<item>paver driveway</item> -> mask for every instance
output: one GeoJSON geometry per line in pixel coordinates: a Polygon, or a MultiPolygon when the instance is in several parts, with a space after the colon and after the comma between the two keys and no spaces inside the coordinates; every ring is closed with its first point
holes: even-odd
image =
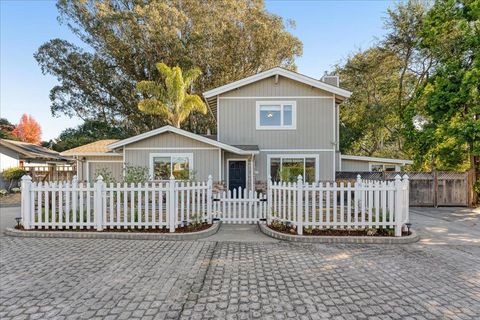
{"type": "Polygon", "coordinates": [[[292,318],[315,319],[480,319],[480,246],[466,245],[430,245],[421,243],[410,245],[370,245],[294,244],[283,242],[183,242],[80,239],[37,239],[2,237],[1,242],[0,291],[0,319],[72,319],[77,318],[136,319],[191,318],[246,319],[251,318],[274,319],[292,318]]]}

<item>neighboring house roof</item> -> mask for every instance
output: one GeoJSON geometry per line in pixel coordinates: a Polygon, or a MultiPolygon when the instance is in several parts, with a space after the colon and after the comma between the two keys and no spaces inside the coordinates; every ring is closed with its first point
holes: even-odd
{"type": "Polygon", "coordinates": [[[389,163],[405,165],[409,164],[413,164],[413,160],[399,159],[384,158],[374,157],[362,156],[346,155],[342,155],[344,154],[340,155],[341,159],[350,160],[364,161],[373,162],[378,162],[389,163]]]}
{"type": "Polygon", "coordinates": [[[122,140],[113,143],[107,146],[108,150],[112,150],[153,136],[161,134],[165,132],[170,132],[184,136],[207,144],[238,154],[247,154],[258,153],[258,151],[247,151],[240,148],[217,141],[210,138],[168,125],[163,127],[156,129],[122,140]]]}
{"type": "Polygon", "coordinates": [[[313,87],[333,93],[337,97],[345,99],[351,96],[352,92],[311,77],[279,67],[276,67],[253,75],[210,90],[203,93],[203,95],[207,102],[213,114],[217,104],[216,97],[221,94],[257,81],[277,75],[285,77],[305,84],[313,87]]]}
{"type": "Polygon", "coordinates": [[[12,140],[4,139],[0,139],[0,145],[5,147],[16,152],[20,155],[20,159],[31,159],[51,161],[65,161],[69,160],[68,158],[61,156],[58,152],[45,148],[41,146],[30,143],[12,140]]]}
{"type": "Polygon", "coordinates": [[[100,140],[74,148],[67,150],[62,152],[61,155],[76,156],[121,156],[121,154],[114,153],[106,147],[108,145],[120,141],[117,139],[106,139],[104,140],[100,140]]]}

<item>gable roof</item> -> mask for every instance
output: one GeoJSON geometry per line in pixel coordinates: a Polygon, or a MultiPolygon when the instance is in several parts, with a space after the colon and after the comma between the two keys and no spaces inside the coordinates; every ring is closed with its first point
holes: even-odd
{"type": "Polygon", "coordinates": [[[210,90],[203,93],[203,96],[207,99],[248,84],[273,76],[278,75],[295,80],[314,87],[333,93],[338,96],[346,98],[350,97],[352,93],[349,91],[341,88],[296,72],[279,67],[276,67],[253,75],[210,90]]]}
{"type": "Polygon", "coordinates": [[[146,132],[126,139],[115,142],[107,146],[108,150],[113,150],[144,139],[167,132],[171,132],[177,134],[199,141],[237,154],[247,154],[258,153],[258,151],[252,150],[243,150],[237,147],[226,144],[209,138],[204,136],[168,125],[163,127],[146,132]]]}
{"type": "Polygon", "coordinates": [[[279,67],[273,68],[256,74],[204,92],[203,95],[209,106],[212,114],[215,114],[217,101],[216,97],[219,95],[232,90],[255,82],[264,79],[277,75],[294,80],[319,89],[335,94],[335,96],[341,100],[351,97],[352,92],[330,84],[317,79],[312,78],[302,74],[279,67]]]}
{"type": "Polygon", "coordinates": [[[55,161],[67,161],[68,158],[63,157],[57,152],[53,150],[48,149],[44,147],[30,143],[18,141],[5,139],[0,139],[0,145],[4,147],[14,151],[21,155],[25,159],[37,159],[55,161]]]}
{"type": "Polygon", "coordinates": [[[101,140],[90,143],[74,148],[61,152],[61,155],[78,156],[104,156],[109,155],[116,156],[120,156],[121,154],[112,153],[106,146],[119,140],[117,139],[104,139],[106,140],[101,140]]]}

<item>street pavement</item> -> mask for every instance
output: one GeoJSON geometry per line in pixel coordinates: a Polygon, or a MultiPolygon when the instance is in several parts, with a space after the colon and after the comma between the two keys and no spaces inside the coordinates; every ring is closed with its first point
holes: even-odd
{"type": "MultiPolygon", "coordinates": [[[[418,243],[403,245],[327,244],[301,244],[272,240],[259,234],[256,226],[223,226],[217,235],[202,241],[167,241],[24,238],[4,237],[0,239],[0,319],[287,319],[480,319],[480,251],[477,212],[470,210],[458,215],[458,208],[451,208],[445,212],[429,208],[411,208],[411,221],[422,238],[418,243]]],[[[15,224],[14,217],[19,214],[19,209],[1,208],[0,219],[1,227],[15,224]]]]}

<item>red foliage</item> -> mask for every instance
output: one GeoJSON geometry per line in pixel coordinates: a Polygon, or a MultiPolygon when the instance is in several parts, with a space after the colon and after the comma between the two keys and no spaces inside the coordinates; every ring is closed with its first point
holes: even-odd
{"type": "Polygon", "coordinates": [[[31,116],[24,113],[21,118],[19,123],[12,132],[13,135],[21,140],[21,141],[36,144],[41,144],[41,128],[37,121],[31,116]]]}

